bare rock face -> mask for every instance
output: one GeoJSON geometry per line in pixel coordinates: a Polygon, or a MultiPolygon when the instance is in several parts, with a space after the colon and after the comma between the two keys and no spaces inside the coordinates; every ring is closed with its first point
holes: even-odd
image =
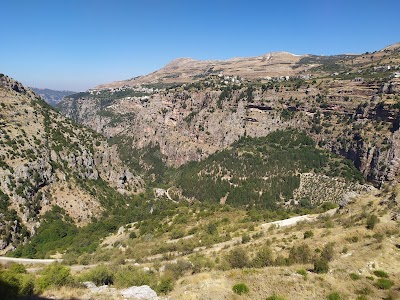
{"type": "Polygon", "coordinates": [[[113,184],[120,192],[124,193],[137,192],[141,191],[144,187],[144,183],[142,179],[138,176],[134,174],[120,161],[116,146],[106,146],[106,143],[103,143],[102,147],[102,151],[96,152],[94,159],[94,163],[97,167],[100,173],[101,177],[105,179],[109,182],[113,182],[113,184]]]}
{"type": "Polygon", "coordinates": [[[394,94],[399,92],[399,89],[398,84],[391,82],[389,83],[384,83],[381,88],[380,92],[382,93],[389,94],[394,94]]]}
{"type": "Polygon", "coordinates": [[[161,153],[165,155],[166,163],[175,166],[179,166],[189,161],[200,160],[217,151],[226,147],[245,135],[255,137],[265,136],[274,131],[291,127],[305,130],[323,147],[352,160],[366,178],[379,182],[383,180],[396,180],[398,167],[394,158],[398,147],[395,136],[387,128],[372,134],[380,125],[376,125],[382,121],[391,126],[392,130],[396,128],[396,110],[389,105],[382,105],[382,102],[365,102],[379,93],[380,86],[363,83],[346,82],[352,90],[353,102],[343,101],[348,96],[343,96],[345,88],[332,87],[325,99],[335,99],[320,110],[315,109],[321,95],[321,90],[305,84],[296,90],[274,90],[257,87],[249,89],[246,85],[232,86],[224,98],[222,92],[215,87],[188,90],[184,87],[152,93],[145,101],[140,97],[130,97],[114,100],[106,108],[96,105],[96,97],[65,101],[61,110],[65,115],[75,116],[75,120],[88,126],[109,137],[132,138],[131,148],[141,148],[151,145],[159,145],[161,153]],[[322,130],[324,121],[327,129],[322,130]],[[359,96],[353,93],[358,90],[359,96]],[[374,127],[367,130],[368,125],[374,127]],[[387,176],[390,167],[391,173],[387,176]]]}
{"type": "Polygon", "coordinates": [[[387,178],[392,181],[400,177],[400,131],[398,130],[393,134],[391,142],[392,146],[389,151],[387,160],[388,166],[390,166],[387,174],[387,178]]]}

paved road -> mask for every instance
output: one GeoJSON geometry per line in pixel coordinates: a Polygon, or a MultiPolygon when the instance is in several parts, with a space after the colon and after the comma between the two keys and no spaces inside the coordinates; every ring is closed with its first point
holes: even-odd
{"type": "Polygon", "coordinates": [[[36,259],[20,258],[4,257],[0,257],[0,262],[1,264],[5,264],[11,262],[13,262],[23,264],[50,264],[58,261],[59,262],[63,261],[61,260],[63,259],[36,259]]]}

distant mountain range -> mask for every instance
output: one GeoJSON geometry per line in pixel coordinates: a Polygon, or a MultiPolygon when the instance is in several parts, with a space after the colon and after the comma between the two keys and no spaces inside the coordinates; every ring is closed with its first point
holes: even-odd
{"type": "Polygon", "coordinates": [[[65,96],[68,96],[72,94],[74,94],[77,92],[65,90],[59,91],[60,90],[43,89],[32,87],[30,87],[33,91],[39,95],[49,104],[53,106],[54,106],[60,102],[65,96]]]}

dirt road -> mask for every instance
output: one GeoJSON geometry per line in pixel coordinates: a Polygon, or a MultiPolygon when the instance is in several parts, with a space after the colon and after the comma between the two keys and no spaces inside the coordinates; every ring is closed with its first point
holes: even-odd
{"type": "Polygon", "coordinates": [[[262,224],[261,227],[263,229],[267,229],[272,226],[281,227],[293,226],[300,222],[308,222],[315,221],[318,217],[323,216],[331,216],[335,214],[338,208],[334,208],[334,209],[329,210],[321,214],[315,214],[309,215],[297,216],[290,218],[262,224]]]}
{"type": "Polygon", "coordinates": [[[63,260],[61,259],[36,259],[22,258],[4,257],[0,257],[0,263],[3,264],[9,263],[13,262],[23,264],[50,264],[56,262],[60,262],[63,260]]]}

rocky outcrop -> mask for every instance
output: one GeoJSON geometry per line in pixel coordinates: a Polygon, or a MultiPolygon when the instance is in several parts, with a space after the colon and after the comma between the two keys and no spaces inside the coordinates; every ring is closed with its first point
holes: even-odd
{"type": "Polygon", "coordinates": [[[121,296],[125,299],[148,300],[156,300],[161,299],[157,295],[157,293],[147,285],[137,286],[132,286],[128,288],[120,290],[116,289],[117,288],[112,288],[107,285],[97,287],[93,282],[83,282],[83,284],[90,292],[85,296],[92,299],[92,297],[100,294],[103,295],[107,295],[110,299],[119,298],[121,296]]]}
{"type": "Polygon", "coordinates": [[[387,179],[392,181],[395,180],[400,177],[400,132],[398,129],[393,135],[391,140],[391,144],[392,146],[388,152],[386,162],[387,160],[389,168],[387,174],[387,179]]]}
{"type": "Polygon", "coordinates": [[[399,93],[399,85],[397,83],[391,82],[389,83],[384,83],[381,88],[380,91],[382,93],[388,94],[392,94],[399,93]]]}
{"type": "Polygon", "coordinates": [[[158,300],[157,293],[148,286],[146,285],[142,285],[144,286],[136,286],[130,287],[121,291],[121,295],[128,299],[132,299],[149,300],[158,300]]]}

